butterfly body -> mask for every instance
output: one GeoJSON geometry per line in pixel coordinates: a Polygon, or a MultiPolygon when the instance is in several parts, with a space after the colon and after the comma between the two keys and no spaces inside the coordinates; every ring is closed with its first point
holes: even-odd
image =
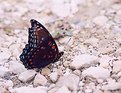
{"type": "Polygon", "coordinates": [[[47,66],[48,64],[56,62],[63,54],[63,52],[59,52],[57,45],[54,40],[53,38],[46,28],[41,24],[37,21],[33,19],[29,22],[31,22],[31,28],[27,29],[29,30],[28,43],[23,50],[22,54],[20,56],[20,60],[22,61],[26,68],[41,68],[47,66]]]}

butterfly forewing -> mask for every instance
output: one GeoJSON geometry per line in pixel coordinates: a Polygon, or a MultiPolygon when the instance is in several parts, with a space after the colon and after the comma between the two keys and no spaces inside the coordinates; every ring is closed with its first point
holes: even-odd
{"type": "Polygon", "coordinates": [[[29,34],[27,48],[26,46],[23,50],[23,53],[21,54],[20,59],[25,65],[25,67],[30,68],[40,68],[45,66],[56,61],[58,61],[58,60],[63,54],[63,52],[59,53],[58,47],[57,46],[53,38],[46,28],[41,24],[37,21],[33,19],[29,22],[31,22],[31,28],[29,28],[29,34]],[[24,51],[25,50],[27,51],[24,51]]]}

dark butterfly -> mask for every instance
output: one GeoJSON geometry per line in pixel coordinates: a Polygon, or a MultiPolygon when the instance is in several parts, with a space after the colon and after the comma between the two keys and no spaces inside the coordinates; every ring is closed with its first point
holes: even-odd
{"type": "Polygon", "coordinates": [[[28,29],[29,33],[28,40],[28,44],[26,44],[24,49],[23,50],[22,54],[20,56],[20,61],[22,61],[26,68],[30,68],[28,69],[35,68],[41,68],[46,66],[51,63],[53,63],[57,61],[58,61],[58,59],[62,56],[64,52],[59,52],[58,48],[53,38],[46,28],[41,24],[37,21],[33,19],[31,19],[31,28],[28,29]]]}

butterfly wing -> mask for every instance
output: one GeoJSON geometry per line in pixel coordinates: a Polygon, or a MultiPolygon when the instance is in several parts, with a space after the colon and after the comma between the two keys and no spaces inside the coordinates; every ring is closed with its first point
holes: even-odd
{"type": "Polygon", "coordinates": [[[23,53],[20,56],[20,60],[24,63],[25,67],[30,68],[38,68],[45,67],[45,66],[58,60],[63,54],[63,52],[60,52],[60,54],[57,46],[53,38],[46,28],[41,24],[37,21],[33,19],[29,22],[31,22],[31,28],[29,28],[29,35],[28,44],[25,46],[28,46],[23,49],[23,53]]]}

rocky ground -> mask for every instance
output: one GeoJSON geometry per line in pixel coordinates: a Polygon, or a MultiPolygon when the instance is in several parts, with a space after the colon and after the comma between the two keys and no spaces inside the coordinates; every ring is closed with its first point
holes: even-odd
{"type": "Polygon", "coordinates": [[[0,93],[121,93],[121,0],[0,0],[0,93]],[[39,70],[39,72],[35,71],[37,69],[27,70],[22,63],[19,58],[19,56],[28,40],[28,28],[30,24],[29,20],[33,18],[40,22],[48,29],[55,39],[58,45],[60,51],[64,51],[64,55],[62,57],[59,61],[44,68],[39,70]]]}

